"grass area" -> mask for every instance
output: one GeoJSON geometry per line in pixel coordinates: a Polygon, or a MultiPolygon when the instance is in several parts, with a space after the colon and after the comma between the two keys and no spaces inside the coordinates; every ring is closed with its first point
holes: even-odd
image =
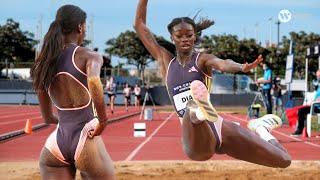
{"type": "Polygon", "coordinates": [[[318,117],[319,116],[316,115],[312,116],[311,121],[311,130],[314,131],[318,131],[319,133],[320,129],[320,120],[319,122],[318,117]]]}

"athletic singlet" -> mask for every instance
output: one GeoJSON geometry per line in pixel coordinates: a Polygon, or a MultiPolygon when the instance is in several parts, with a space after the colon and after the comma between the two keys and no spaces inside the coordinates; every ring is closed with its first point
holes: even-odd
{"type": "Polygon", "coordinates": [[[188,101],[192,98],[190,91],[190,83],[195,80],[199,80],[206,85],[210,93],[211,85],[211,76],[206,75],[197,65],[198,58],[200,54],[199,52],[194,52],[191,57],[191,60],[183,67],[178,61],[175,56],[170,62],[168,67],[167,72],[166,84],[168,93],[171,101],[174,106],[177,113],[179,117],[183,117],[186,110],[186,105],[188,101]]]}
{"type": "Polygon", "coordinates": [[[123,92],[125,96],[125,97],[129,97],[131,92],[130,91],[130,87],[125,87],[127,88],[124,88],[123,92]]]}
{"type": "Polygon", "coordinates": [[[135,87],[134,90],[135,96],[139,96],[141,92],[141,89],[139,87],[135,87]]]}
{"type": "MultiPolygon", "coordinates": [[[[62,51],[58,60],[57,72],[56,77],[63,74],[71,77],[84,88],[87,92],[90,98],[89,102],[85,105],[81,107],[71,108],[63,108],[59,107],[55,104],[58,110],[59,123],[56,137],[58,146],[61,152],[64,157],[66,162],[73,163],[74,161],[74,157],[79,141],[81,132],[85,125],[85,124],[94,119],[94,112],[92,104],[91,96],[88,89],[87,79],[87,75],[79,69],[76,65],[74,61],[74,55],[76,51],[79,46],[72,44],[62,51]]],[[[50,85],[47,93],[50,95],[50,85]]]]}

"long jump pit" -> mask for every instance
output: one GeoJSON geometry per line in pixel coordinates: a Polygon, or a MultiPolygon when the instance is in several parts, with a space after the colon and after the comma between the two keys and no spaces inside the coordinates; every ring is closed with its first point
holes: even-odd
{"type": "MultiPolygon", "coordinates": [[[[320,161],[293,161],[289,167],[284,169],[276,168],[270,168],[241,161],[231,160],[215,161],[211,160],[209,161],[200,162],[190,161],[129,161],[131,162],[123,161],[118,161],[114,163],[116,176],[116,179],[121,180],[170,180],[213,180],[211,179],[220,180],[257,180],[263,179],[268,180],[276,180],[280,179],[287,180],[320,180],[320,161]]],[[[22,162],[0,162],[0,180],[37,180],[41,179],[37,161],[29,161],[25,162],[21,161],[22,162]]],[[[78,171],[76,179],[81,179],[78,171]]]]}

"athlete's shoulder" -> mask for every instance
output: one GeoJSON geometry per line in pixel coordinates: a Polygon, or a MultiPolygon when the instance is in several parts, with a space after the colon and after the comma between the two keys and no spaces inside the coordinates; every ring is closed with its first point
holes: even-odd
{"type": "Polygon", "coordinates": [[[77,51],[77,53],[85,59],[89,61],[97,61],[102,63],[103,61],[102,55],[97,52],[85,47],[79,47],[77,51]]]}
{"type": "Polygon", "coordinates": [[[197,63],[198,68],[204,72],[206,74],[211,74],[212,68],[212,67],[216,67],[214,66],[216,65],[218,61],[216,60],[218,59],[215,55],[206,53],[207,52],[201,52],[196,63],[197,63]]]}
{"type": "Polygon", "coordinates": [[[198,59],[201,60],[206,60],[204,61],[216,58],[216,56],[212,54],[209,54],[205,52],[199,52],[199,56],[198,59]]]}

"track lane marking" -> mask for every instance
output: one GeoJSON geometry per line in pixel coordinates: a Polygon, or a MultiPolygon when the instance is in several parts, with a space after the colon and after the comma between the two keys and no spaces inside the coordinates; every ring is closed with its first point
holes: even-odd
{"type": "Polygon", "coordinates": [[[163,121],[165,122],[163,122],[154,130],[150,136],[141,143],[140,142],[139,146],[134,149],[128,156],[125,160],[126,161],[131,161],[136,155],[143,147],[146,143],[148,143],[157,132],[163,127],[174,114],[174,112],[173,112],[163,121]]]}
{"type": "Polygon", "coordinates": [[[36,114],[40,114],[39,110],[38,112],[31,112],[27,113],[29,112],[16,113],[12,112],[15,114],[8,115],[4,115],[0,116],[0,119],[9,118],[16,117],[17,116],[32,115],[36,114]]]}
{"type": "Polygon", "coordinates": [[[5,125],[17,123],[26,121],[27,119],[31,120],[35,120],[40,119],[43,117],[41,116],[35,116],[37,117],[27,118],[27,117],[23,119],[13,120],[15,121],[4,122],[0,122],[0,125],[5,125]]]}

